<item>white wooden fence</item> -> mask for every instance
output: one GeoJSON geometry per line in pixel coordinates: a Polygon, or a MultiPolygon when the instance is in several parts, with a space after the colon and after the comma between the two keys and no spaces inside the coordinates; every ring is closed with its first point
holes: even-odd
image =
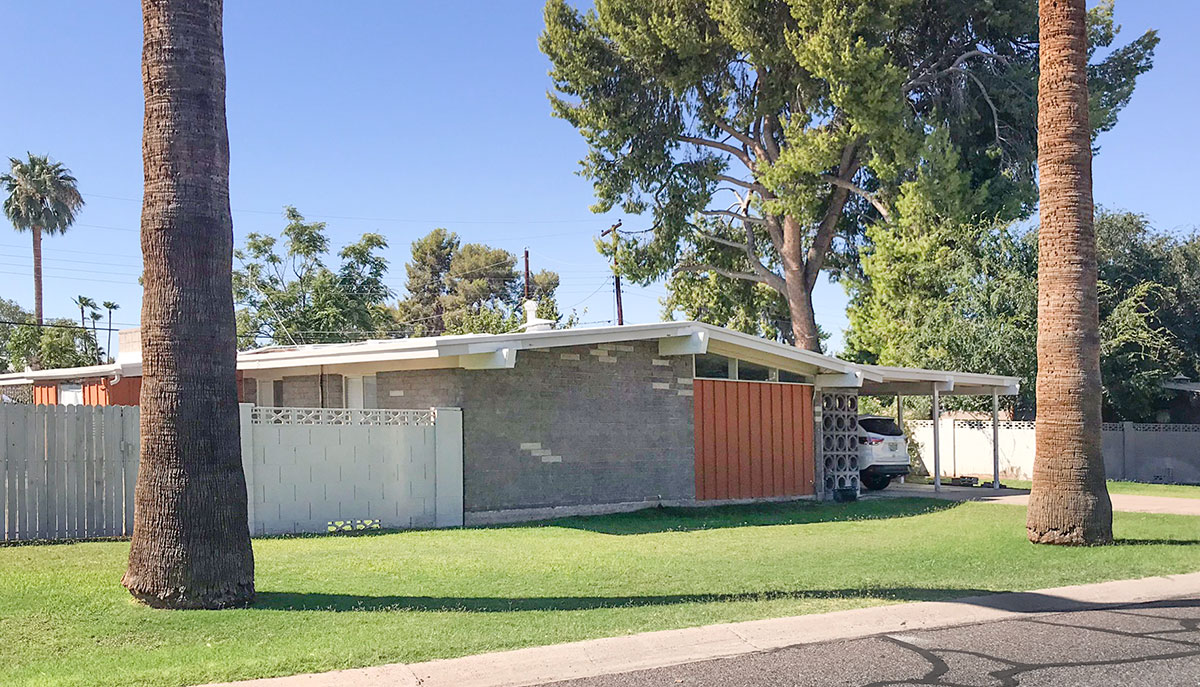
{"type": "Polygon", "coordinates": [[[4,540],[27,539],[63,539],[129,535],[133,524],[133,497],[138,458],[138,408],[0,404],[0,484],[4,485],[0,498],[4,540]]]}
{"type": "MultiPolygon", "coordinates": [[[[1102,446],[1107,478],[1112,479],[1152,482],[1200,483],[1200,425],[1125,423],[1102,423],[1102,446]]],[[[943,476],[972,475],[992,478],[992,425],[990,421],[943,419],[939,429],[943,476]]],[[[1033,421],[1000,422],[998,437],[1001,477],[1011,479],[1030,479],[1033,471],[1036,443],[1036,426],[1033,421]]],[[[932,470],[932,421],[912,420],[907,423],[912,433],[911,439],[920,445],[926,468],[932,470]]]]}
{"type": "MultiPolygon", "coordinates": [[[[463,524],[462,411],[448,407],[423,411],[290,408],[257,408],[245,403],[241,408],[241,447],[248,488],[249,525],[253,534],[324,531],[336,522],[338,528],[361,526],[401,527],[458,526],[463,524]]],[[[139,449],[137,407],[0,405],[0,511],[3,540],[66,539],[131,535],[139,449]]]]}

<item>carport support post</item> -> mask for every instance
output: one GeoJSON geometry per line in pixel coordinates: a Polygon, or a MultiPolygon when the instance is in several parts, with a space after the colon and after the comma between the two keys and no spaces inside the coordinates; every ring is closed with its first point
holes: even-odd
{"type": "Polygon", "coordinates": [[[993,490],[1000,490],[1000,457],[998,440],[999,418],[998,391],[992,390],[992,412],[993,446],[993,490]]]}
{"type": "Polygon", "coordinates": [[[941,492],[941,479],[940,475],[941,471],[940,444],[940,392],[936,383],[935,383],[932,390],[932,407],[933,447],[934,469],[934,484],[935,492],[941,492]]]}

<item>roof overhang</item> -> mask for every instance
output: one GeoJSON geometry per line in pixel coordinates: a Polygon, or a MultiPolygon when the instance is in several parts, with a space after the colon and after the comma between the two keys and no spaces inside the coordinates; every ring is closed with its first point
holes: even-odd
{"type": "Polygon", "coordinates": [[[873,374],[875,379],[865,381],[859,392],[865,395],[931,395],[935,389],[942,395],[1017,395],[1021,386],[1019,378],[1007,376],[974,373],[867,365],[859,365],[862,369],[873,374]]]}
{"type": "Polygon", "coordinates": [[[70,368],[62,368],[43,370],[27,370],[23,372],[0,375],[0,386],[8,386],[25,385],[39,382],[62,381],[77,379],[102,378],[110,378],[128,376],[139,376],[141,372],[141,365],[139,361],[135,364],[125,365],[118,363],[70,368]]]}

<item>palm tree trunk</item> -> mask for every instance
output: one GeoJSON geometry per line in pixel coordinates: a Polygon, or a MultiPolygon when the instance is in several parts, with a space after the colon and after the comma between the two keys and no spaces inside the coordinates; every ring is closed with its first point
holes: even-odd
{"type": "Polygon", "coordinates": [[[107,322],[106,355],[110,358],[114,358],[111,351],[112,323],[112,309],[108,309],[107,314],[108,315],[107,322]]]}
{"type": "Polygon", "coordinates": [[[128,568],[122,582],[135,598],[153,606],[176,608],[217,608],[249,604],[254,598],[254,567],[247,518],[247,493],[240,452],[236,378],[236,340],[231,278],[233,237],[230,213],[221,0],[143,0],[143,72],[145,107],[143,147],[145,186],[141,236],[145,274],[142,316],[141,458],[135,495],[135,521],[128,568]]]}
{"type": "Polygon", "coordinates": [[[1100,347],[1098,323],[1096,243],[1093,224],[1091,132],[1088,117],[1086,0],[1039,0],[1040,56],[1038,135],[1041,199],[1040,206],[1037,406],[1036,457],[1027,521],[1027,538],[1036,543],[1079,545],[1109,543],[1112,539],[1112,514],[1101,450],[1101,410],[1100,347]]]}
{"type": "Polygon", "coordinates": [[[39,227],[35,226],[31,229],[32,239],[33,268],[34,286],[34,303],[36,324],[40,326],[44,323],[43,318],[43,293],[41,231],[39,227]]]}

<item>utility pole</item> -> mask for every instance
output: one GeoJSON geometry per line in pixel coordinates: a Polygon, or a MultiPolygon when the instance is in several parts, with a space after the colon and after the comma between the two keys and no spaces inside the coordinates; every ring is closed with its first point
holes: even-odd
{"type": "Polygon", "coordinates": [[[529,250],[526,246],[524,250],[524,301],[530,300],[532,291],[531,288],[531,278],[529,254],[529,250]]]}
{"type": "Polygon", "coordinates": [[[613,264],[614,282],[616,302],[616,309],[617,325],[623,325],[623,313],[621,289],[621,285],[617,255],[619,240],[618,230],[622,225],[622,220],[618,220],[612,227],[601,234],[602,237],[611,234],[613,246],[613,264]]]}

